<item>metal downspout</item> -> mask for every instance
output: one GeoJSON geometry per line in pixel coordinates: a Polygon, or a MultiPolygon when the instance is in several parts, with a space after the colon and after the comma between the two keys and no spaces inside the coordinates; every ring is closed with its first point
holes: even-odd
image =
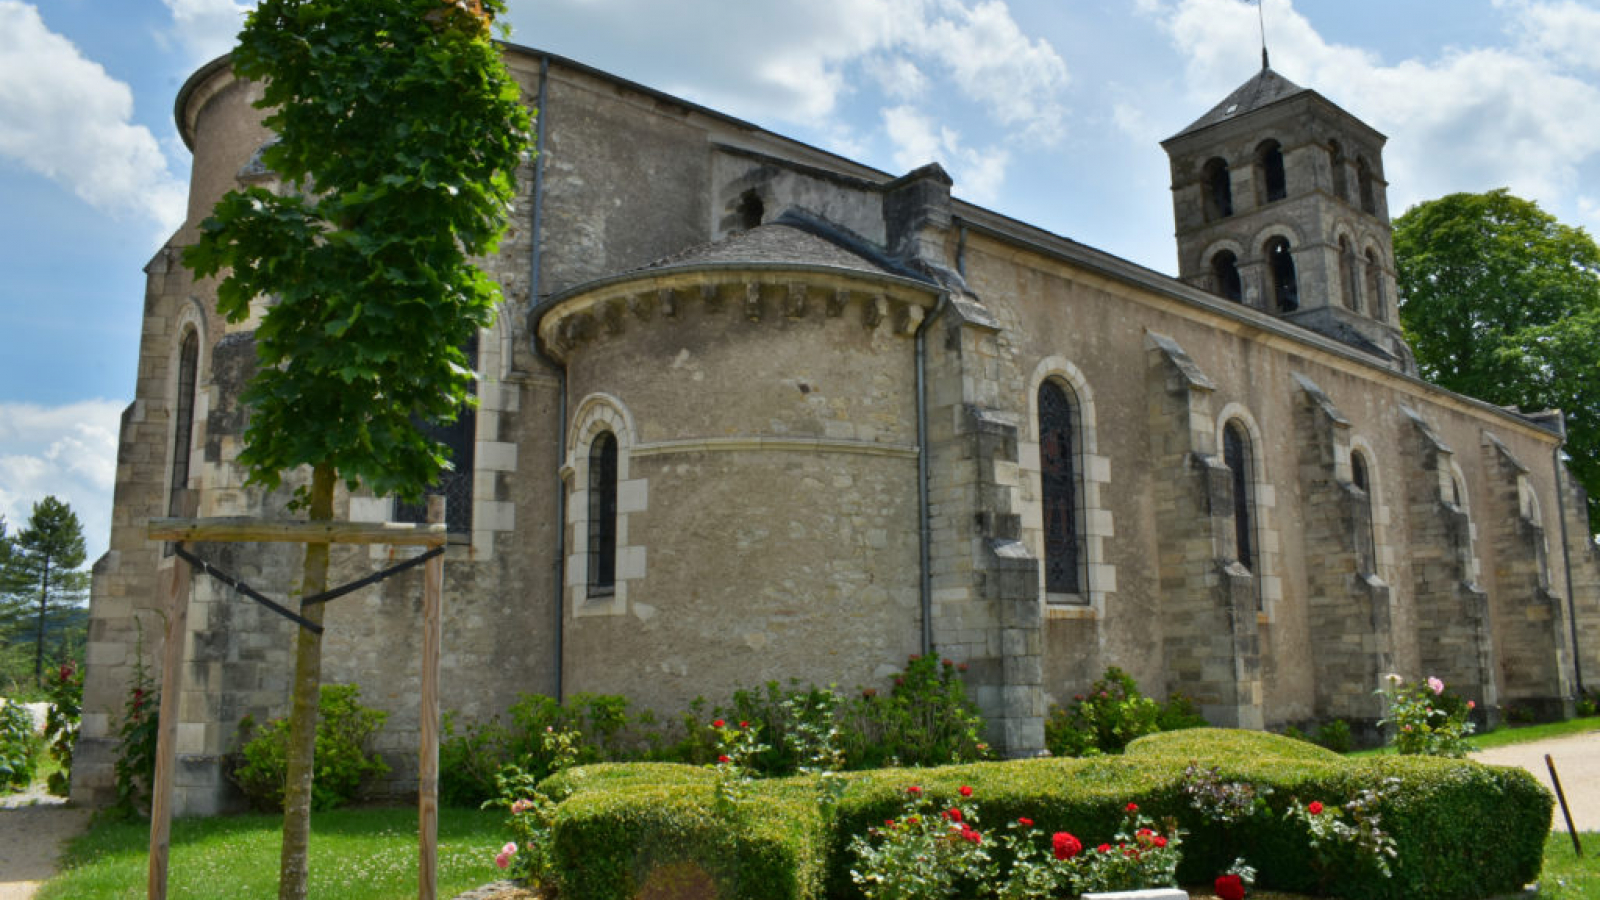
{"type": "MultiPolygon", "coordinates": [[[[921,614],[921,653],[930,655],[934,649],[932,616],[931,536],[930,485],[927,413],[926,335],[933,323],[943,312],[948,304],[949,292],[942,292],[932,312],[919,325],[914,335],[915,353],[915,394],[917,425],[918,467],[919,539],[919,603],[921,614]]],[[[964,276],[964,256],[966,228],[959,228],[956,261],[958,272],[964,276]]]]}
{"type": "MultiPolygon", "coordinates": [[[[567,516],[566,487],[559,474],[559,456],[565,452],[567,429],[567,374],[565,366],[547,355],[539,343],[536,328],[530,327],[529,342],[533,355],[556,371],[558,397],[558,469],[556,475],[557,525],[555,532],[555,558],[553,563],[555,590],[553,626],[554,646],[554,694],[557,702],[564,702],[565,523],[567,516]]],[[[540,304],[542,215],[544,192],[545,148],[549,114],[547,109],[550,56],[541,54],[537,106],[535,160],[530,235],[529,322],[531,327],[535,322],[535,314],[540,304]]]]}
{"type": "Polygon", "coordinates": [[[1567,597],[1569,630],[1573,655],[1572,661],[1576,694],[1580,697],[1585,693],[1581,664],[1581,655],[1575,604],[1575,594],[1572,577],[1572,567],[1565,499],[1564,468],[1561,459],[1561,452],[1566,440],[1565,414],[1561,415],[1559,422],[1562,441],[1552,451],[1556,492],[1567,597]]]}
{"type": "Polygon", "coordinates": [[[927,411],[926,334],[932,324],[943,313],[948,301],[948,292],[941,292],[933,311],[919,325],[914,335],[915,355],[915,386],[918,454],[919,555],[919,595],[921,614],[921,653],[926,656],[933,652],[932,598],[931,575],[931,517],[929,496],[930,486],[927,411]]]}

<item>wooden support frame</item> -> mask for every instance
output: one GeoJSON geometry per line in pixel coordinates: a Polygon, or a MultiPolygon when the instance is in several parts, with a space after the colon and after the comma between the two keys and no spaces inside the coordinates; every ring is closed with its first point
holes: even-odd
{"type": "MultiPolygon", "coordinates": [[[[183,681],[183,661],[191,583],[191,565],[178,558],[160,580],[166,621],[151,818],[147,891],[148,900],[167,900],[173,784],[175,774],[177,728],[183,681]]],[[[262,542],[376,544],[440,548],[448,541],[443,497],[429,497],[426,524],[266,521],[244,518],[153,518],[145,529],[148,540],[184,542],[262,542]]],[[[438,806],[439,678],[442,643],[443,555],[435,555],[424,563],[423,652],[421,671],[418,794],[419,834],[419,900],[437,900],[437,828],[438,806]]]]}

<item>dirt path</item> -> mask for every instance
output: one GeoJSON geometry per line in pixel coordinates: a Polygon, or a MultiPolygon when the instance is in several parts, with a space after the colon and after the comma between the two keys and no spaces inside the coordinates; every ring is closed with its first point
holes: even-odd
{"type": "Polygon", "coordinates": [[[0,900],[26,900],[33,897],[39,885],[55,873],[55,864],[66,840],[79,834],[87,827],[89,811],[66,807],[62,798],[49,796],[40,784],[26,792],[0,798],[0,900]]]}
{"type": "MultiPolygon", "coordinates": [[[[1521,767],[1533,773],[1545,787],[1553,789],[1544,756],[1549,753],[1555,766],[1572,813],[1574,825],[1579,832],[1600,831],[1600,730],[1585,734],[1484,750],[1472,754],[1471,758],[1482,763],[1521,767]]],[[[1567,826],[1558,803],[1552,826],[1557,830],[1566,831],[1567,826]]]]}

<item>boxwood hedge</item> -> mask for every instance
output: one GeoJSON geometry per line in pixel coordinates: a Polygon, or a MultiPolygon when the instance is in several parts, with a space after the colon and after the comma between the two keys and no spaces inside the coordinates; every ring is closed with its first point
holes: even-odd
{"type": "Polygon", "coordinates": [[[1172,815],[1187,832],[1180,881],[1204,884],[1239,856],[1258,868],[1260,887],[1368,900],[1469,900],[1517,890],[1537,877],[1554,800],[1527,772],[1467,762],[1402,756],[1353,761],[1306,743],[1257,732],[1198,729],[1152,735],[1131,744],[1126,755],[1084,759],[1041,759],[916,769],[886,769],[854,774],[840,806],[826,819],[819,811],[807,778],[752,782],[737,814],[725,818],[714,814],[714,776],[706,769],[664,764],[597,765],[570,770],[544,782],[544,791],[561,799],[552,836],[563,900],[623,900],[636,897],[715,897],[727,900],[817,900],[859,897],[849,875],[851,837],[899,813],[908,786],[915,784],[937,803],[953,800],[962,785],[972,786],[982,828],[993,829],[1020,816],[1031,817],[1043,834],[1067,829],[1089,844],[1111,839],[1129,801],[1156,820],[1172,815]],[[1320,876],[1307,865],[1307,835],[1283,813],[1294,800],[1338,805],[1389,778],[1398,780],[1380,809],[1383,828],[1395,838],[1399,854],[1387,878],[1368,861],[1349,854],[1320,876]],[[1190,762],[1219,769],[1221,778],[1267,787],[1270,812],[1232,827],[1217,826],[1191,808],[1183,791],[1184,771],[1190,762]]]}

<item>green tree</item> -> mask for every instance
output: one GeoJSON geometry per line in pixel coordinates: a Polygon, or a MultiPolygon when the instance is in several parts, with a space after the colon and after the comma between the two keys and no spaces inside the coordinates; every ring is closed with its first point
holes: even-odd
{"type": "Polygon", "coordinates": [[[1394,222],[1394,241],[1398,270],[1401,320],[1423,376],[1445,387],[1494,403],[1529,410],[1559,408],[1565,411],[1570,472],[1588,493],[1591,532],[1600,532],[1600,340],[1600,248],[1583,229],[1563,224],[1531,202],[1500,189],[1481,194],[1454,194],[1413,207],[1394,222]]]}
{"type": "Polygon", "coordinates": [[[68,505],[51,495],[33,504],[28,524],[13,538],[6,539],[0,522],[0,543],[5,543],[4,585],[7,602],[0,614],[0,624],[12,634],[28,634],[33,645],[34,688],[42,689],[47,645],[58,650],[77,645],[67,629],[82,626],[82,610],[90,575],[82,569],[86,554],[81,522],[68,505]]]}
{"type": "MultiPolygon", "coordinates": [[[[266,309],[255,334],[259,370],[243,395],[251,413],[240,458],[250,482],[274,489],[287,470],[311,466],[311,482],[296,489],[296,501],[312,520],[331,520],[335,480],[417,500],[446,463],[443,446],[426,436],[422,426],[451,420],[471,397],[472,365],[459,348],[492,318],[501,291],[471,260],[492,253],[507,224],[518,162],[529,152],[531,118],[488,33],[493,17],[504,12],[504,0],[263,0],[249,16],[231,60],[236,74],[262,83],[266,124],[278,137],[261,158],[284,182],[280,193],[254,186],[222,197],[183,260],[198,276],[224,275],[218,286],[218,308],[231,322],[245,321],[258,302],[266,309]]],[[[316,713],[321,662],[319,637],[302,628],[297,639],[280,898],[304,898],[316,713]]],[[[307,543],[300,591],[307,596],[326,587],[328,545],[307,543]]],[[[319,623],[320,604],[300,611],[319,623]]]]}

